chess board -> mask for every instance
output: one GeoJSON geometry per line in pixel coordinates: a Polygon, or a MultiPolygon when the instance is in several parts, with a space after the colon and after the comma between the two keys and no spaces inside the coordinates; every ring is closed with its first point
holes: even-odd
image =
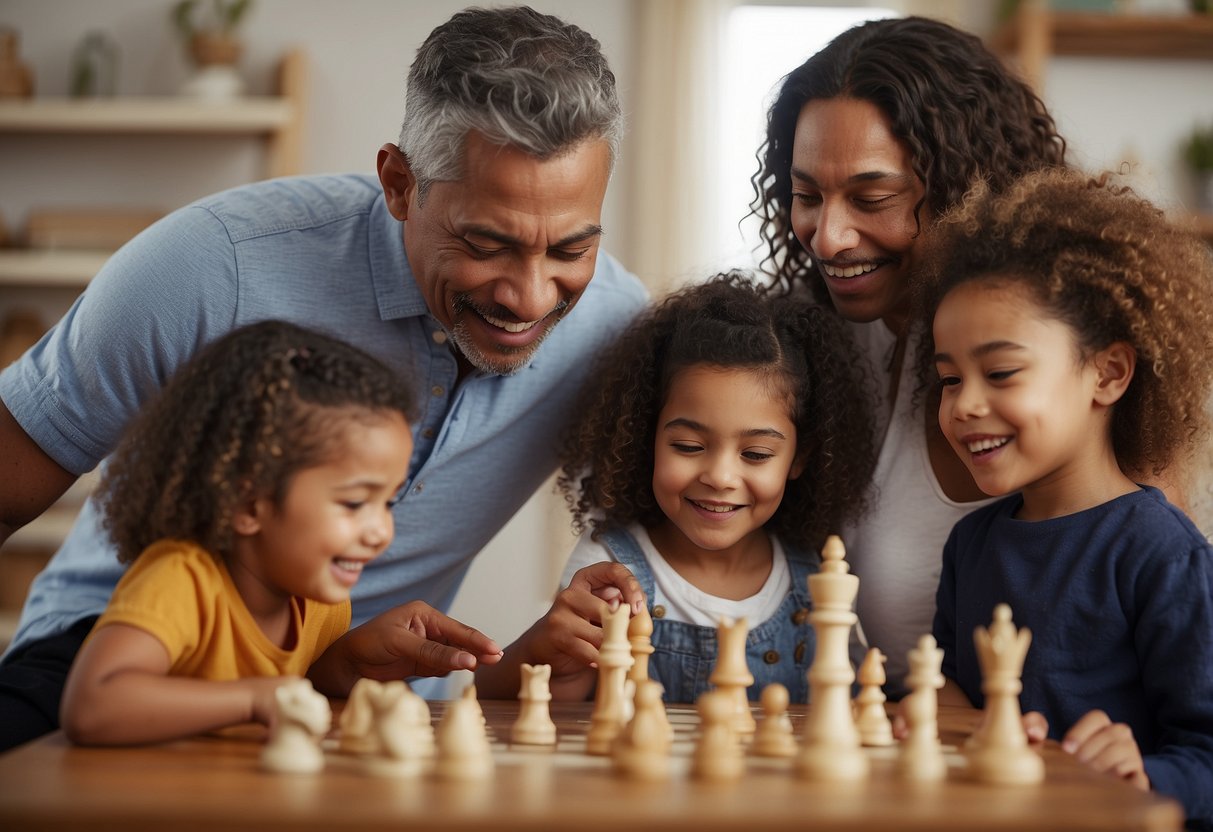
{"type": "MultiPolygon", "coordinates": [[[[959,750],[978,719],[974,711],[940,707],[940,731],[950,765],[944,782],[910,783],[897,776],[896,748],[868,749],[872,771],[863,781],[841,785],[806,781],[796,773],[795,760],[748,757],[742,777],[730,782],[704,782],[688,775],[699,715],[687,705],[666,707],[675,734],[669,777],[661,782],[632,782],[614,773],[610,758],[584,754],[591,703],[551,705],[559,737],[555,749],[524,749],[507,742],[518,702],[482,702],[493,758],[492,775],[477,782],[444,781],[425,771],[402,778],[370,775],[353,754],[337,751],[335,739],[325,741],[325,770],[312,774],[279,774],[261,769],[262,736],[199,737],[161,745],[119,749],[73,747],[58,733],[0,756],[0,828],[17,830],[106,828],[132,832],[159,832],[164,829],[295,830],[378,832],[409,830],[553,832],[571,830],[659,829],[663,832],[749,832],[753,830],[944,830],[1181,830],[1183,816],[1177,804],[1144,793],[1085,768],[1052,744],[1040,750],[1047,770],[1044,782],[1030,787],[993,787],[965,779],[959,750]]],[[[796,730],[803,726],[803,708],[789,712],[796,730]]],[[[434,722],[441,718],[445,703],[431,702],[434,722]]]]}

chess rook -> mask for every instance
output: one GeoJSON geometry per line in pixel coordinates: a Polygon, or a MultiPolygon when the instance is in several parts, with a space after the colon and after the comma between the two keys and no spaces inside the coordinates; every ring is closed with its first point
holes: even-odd
{"type": "Polygon", "coordinates": [[[533,666],[524,662],[521,666],[521,682],[519,696],[521,704],[518,716],[511,727],[511,743],[528,745],[555,745],[557,738],[556,727],[550,716],[549,705],[552,698],[549,685],[551,672],[551,665],[533,666]]]}
{"type": "Polygon", "coordinates": [[[822,550],[823,562],[820,572],[809,576],[807,580],[814,607],[809,619],[815,630],[817,645],[814,660],[808,672],[810,703],[804,728],[802,748],[797,761],[798,771],[803,778],[819,781],[842,782],[864,779],[869,773],[870,763],[861,748],[852,710],[851,685],[855,678],[848,651],[850,632],[858,617],[851,611],[859,586],[858,577],[849,573],[843,544],[838,536],[830,536],[822,550]]]}

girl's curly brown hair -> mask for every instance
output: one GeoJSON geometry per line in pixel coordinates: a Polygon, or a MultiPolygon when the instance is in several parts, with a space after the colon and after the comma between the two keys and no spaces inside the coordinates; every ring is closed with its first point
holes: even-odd
{"type": "Polygon", "coordinates": [[[1000,194],[979,182],[959,205],[936,224],[926,242],[915,280],[914,318],[927,324],[917,357],[924,386],[934,380],[934,345],[929,325],[945,295],[958,285],[979,279],[1025,285],[1046,313],[1072,327],[1083,358],[1121,340],[1135,349],[1138,358],[1132,382],[1112,411],[1111,437],[1114,453],[1125,471],[1159,474],[1205,437],[1210,422],[1206,409],[1213,378],[1213,254],[1197,236],[1169,224],[1160,210],[1125,187],[1114,185],[1106,174],[1095,179],[1076,171],[1053,170],[1030,173],[1000,194]]]}
{"type": "Polygon", "coordinates": [[[1065,145],[1043,103],[1024,82],[1008,71],[977,37],[930,18],[910,17],[873,21],[847,30],[785,77],[769,112],[765,142],[756,154],[760,167],[751,180],[755,196],[750,213],[761,221],[761,236],[768,248],[762,264],[787,291],[803,281],[822,304],[830,304],[823,282],[811,267],[809,252],[798,242],[791,227],[792,187],[790,174],[796,125],[804,104],[817,99],[851,98],[870,102],[888,117],[893,134],[908,147],[913,171],[924,184],[924,197],[914,210],[921,229],[924,206],[928,221],[957,203],[975,179],[985,177],[997,191],[1028,170],[1064,165],[1065,145]]]}
{"type": "Polygon", "coordinates": [[[675,374],[694,365],[752,369],[770,375],[777,389],[786,393],[797,434],[797,455],[806,463],[802,475],[788,482],[781,504],[766,528],[795,547],[815,549],[846,520],[861,513],[875,458],[874,435],[862,363],[836,314],[810,302],[765,293],[743,274],[733,272],[674,293],[643,315],[598,359],[579,398],[577,410],[583,417],[563,442],[563,468],[558,483],[573,514],[575,530],[638,522],[652,528],[664,518],[652,491],[657,420],[675,374]]]}
{"type": "Polygon", "coordinates": [[[325,460],[352,420],[374,418],[374,413],[397,412],[409,419],[415,402],[407,381],[373,357],[343,342],[283,321],[264,321],[233,330],[197,353],[136,416],[104,470],[98,492],[104,525],[115,542],[120,562],[130,563],[150,544],[163,538],[190,539],[218,556],[230,551],[232,513],[238,502],[252,496],[268,496],[280,504],[293,474],[325,460]]]}

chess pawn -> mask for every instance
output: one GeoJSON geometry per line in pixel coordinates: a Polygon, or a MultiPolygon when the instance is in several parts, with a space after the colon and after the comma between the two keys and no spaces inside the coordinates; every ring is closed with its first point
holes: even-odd
{"type": "Polygon", "coordinates": [[[1031,631],[1026,628],[1016,629],[1012,621],[1012,610],[1007,604],[1000,604],[995,608],[993,621],[989,629],[977,627],[973,636],[983,677],[982,689],[985,696],[985,710],[983,722],[966,751],[967,769],[970,776],[981,782],[1000,784],[1030,784],[1040,782],[1044,776],[1044,766],[1042,758],[1029,748],[1018,699],[1022,687],[1021,678],[1023,666],[1031,639],[1031,631]]]}
{"type": "Polygon", "coordinates": [[[645,679],[638,682],[635,689],[634,715],[613,742],[612,759],[614,769],[620,774],[630,779],[645,781],[661,781],[669,776],[669,762],[672,732],[662,699],[662,686],[656,681],[645,679]]]}
{"type": "Polygon", "coordinates": [[[764,687],[760,699],[764,718],[758,724],[751,750],[753,754],[766,757],[794,757],[797,750],[790,718],[787,713],[790,698],[788,689],[780,683],[772,683],[764,687]]]}
{"type": "Polygon", "coordinates": [[[627,721],[629,708],[627,700],[627,673],[633,663],[628,635],[630,609],[625,605],[620,605],[614,612],[608,613],[603,622],[604,636],[598,659],[598,681],[591,721],[586,740],[586,752],[593,755],[609,755],[614,740],[627,721]]]}
{"type": "Polygon", "coordinates": [[[747,694],[747,690],[755,681],[747,665],[745,644],[749,629],[745,617],[735,622],[723,616],[717,628],[717,658],[708,681],[717,689],[727,694],[733,704],[734,728],[740,734],[749,736],[755,732],[756,724],[751,711],[747,694]]]}
{"type": "Polygon", "coordinates": [[[726,691],[714,690],[702,694],[697,701],[696,708],[700,717],[699,737],[692,755],[691,766],[691,775],[697,779],[716,781],[739,779],[744,772],[745,762],[739,738],[735,726],[735,705],[732,695],[726,691]]]}
{"type": "Polygon", "coordinates": [[[511,729],[511,743],[526,745],[555,745],[557,738],[556,726],[550,716],[549,705],[552,698],[549,685],[551,672],[551,665],[531,665],[524,662],[521,666],[521,682],[519,696],[521,703],[519,714],[511,729]]]}
{"type": "Polygon", "coordinates": [[[630,619],[627,632],[633,663],[628,673],[628,677],[634,684],[637,697],[639,697],[641,682],[649,679],[648,668],[649,658],[655,650],[651,642],[651,638],[653,631],[653,622],[647,606],[642,606],[640,611],[630,619]]]}
{"type": "Polygon", "coordinates": [[[888,746],[895,744],[891,724],[884,706],[886,697],[881,688],[886,681],[886,675],[883,666],[886,658],[877,647],[869,649],[859,669],[857,677],[860,685],[860,691],[855,701],[856,725],[859,732],[862,745],[872,747],[888,746]]]}
{"type": "Polygon", "coordinates": [[[465,695],[450,702],[436,730],[436,744],[437,748],[434,771],[439,778],[449,780],[479,780],[489,778],[493,771],[493,759],[482,713],[476,700],[465,695]]]}
{"type": "Polygon", "coordinates": [[[320,742],[331,726],[331,709],[327,698],[314,690],[308,679],[291,679],[275,689],[275,717],[268,740],[261,754],[261,766],[274,772],[293,773],[313,773],[324,769],[325,761],[320,742]]]}
{"type": "Polygon", "coordinates": [[[899,773],[905,779],[917,781],[931,781],[945,779],[947,767],[938,736],[937,712],[938,708],[937,692],[945,682],[940,670],[944,651],[937,648],[935,639],[929,634],[920,637],[917,647],[908,652],[910,669],[905,683],[911,692],[903,701],[903,711],[908,733],[901,743],[898,764],[899,773]]]}
{"type": "Polygon", "coordinates": [[[378,750],[378,743],[372,731],[372,711],[369,699],[372,688],[379,689],[382,684],[376,680],[364,677],[355,682],[339,719],[339,747],[342,751],[355,754],[375,754],[378,750]]]}
{"type": "Polygon", "coordinates": [[[833,535],[827,539],[822,551],[823,561],[820,572],[808,576],[807,581],[814,608],[809,617],[816,634],[817,647],[813,662],[808,672],[810,699],[797,766],[800,775],[807,779],[830,782],[848,782],[867,778],[871,765],[861,748],[851,703],[851,685],[855,678],[849,655],[850,632],[858,617],[851,611],[859,586],[858,576],[850,574],[844,558],[845,552],[841,539],[833,535]]]}

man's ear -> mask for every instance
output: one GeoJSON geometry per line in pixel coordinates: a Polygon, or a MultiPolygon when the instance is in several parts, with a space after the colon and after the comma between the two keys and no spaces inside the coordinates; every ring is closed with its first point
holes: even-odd
{"type": "Polygon", "coordinates": [[[1094,401],[1101,406],[1112,406],[1123,396],[1131,381],[1135,370],[1136,360],[1136,351],[1128,342],[1117,341],[1097,353],[1093,358],[1098,374],[1097,382],[1094,394],[1094,401]]]}
{"type": "Polygon", "coordinates": [[[407,159],[401,150],[394,144],[388,143],[382,146],[377,155],[377,171],[388,209],[394,218],[399,221],[407,221],[409,209],[416,195],[417,183],[407,159]]]}

